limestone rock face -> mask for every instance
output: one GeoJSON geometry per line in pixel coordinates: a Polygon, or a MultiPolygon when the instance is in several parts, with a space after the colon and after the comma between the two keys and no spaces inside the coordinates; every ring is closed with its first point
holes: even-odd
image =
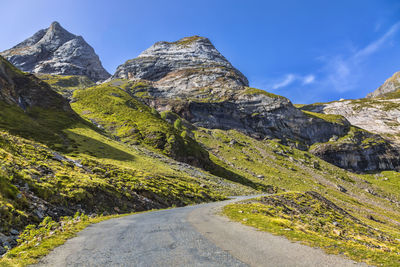
{"type": "Polygon", "coordinates": [[[65,111],[73,113],[67,100],[52,90],[48,84],[42,81],[31,74],[25,74],[16,68],[6,60],[0,56],[0,100],[8,104],[16,105],[25,110],[30,107],[35,107],[33,106],[49,109],[53,109],[65,111]]]}
{"type": "Polygon", "coordinates": [[[363,130],[354,130],[351,133],[333,142],[329,142],[321,144],[316,144],[311,147],[310,152],[331,163],[342,168],[354,171],[360,172],[382,170],[399,170],[400,162],[400,155],[398,150],[387,142],[381,137],[363,130]]]}
{"type": "Polygon", "coordinates": [[[128,79],[137,84],[130,92],[135,97],[139,96],[145,103],[159,111],[173,111],[196,126],[214,129],[237,130],[256,138],[280,139],[284,143],[305,150],[309,149],[313,144],[322,143],[327,145],[315,147],[311,151],[322,158],[340,167],[347,168],[355,171],[391,169],[398,168],[400,162],[393,159],[399,155],[392,151],[392,147],[384,141],[376,143],[367,141],[375,138],[368,131],[357,135],[356,139],[348,138],[337,147],[330,146],[330,139],[347,136],[352,127],[344,117],[338,121],[332,121],[302,111],[293,106],[288,99],[257,89],[248,87],[248,80],[222,56],[207,38],[195,36],[181,39],[175,42],[158,42],[137,57],[119,66],[110,81],[116,85],[121,82],[117,79],[128,79]],[[336,150],[339,156],[334,157],[336,150]],[[391,159],[385,161],[386,156],[391,159]]]}
{"type": "Polygon", "coordinates": [[[136,58],[128,61],[124,64],[120,65],[112,78],[133,79],[142,79],[154,82],[162,95],[168,97],[191,94],[196,90],[206,90],[211,87],[214,89],[227,88],[238,88],[242,86],[248,86],[248,80],[241,72],[234,68],[228,60],[223,56],[218,51],[207,38],[196,36],[181,39],[175,42],[158,42],[143,52],[136,58]]]}
{"type": "Polygon", "coordinates": [[[392,141],[396,144],[400,146],[400,99],[357,99],[355,100],[348,100],[338,101],[322,104],[308,106],[307,109],[314,112],[329,114],[335,114],[344,116],[351,124],[376,134],[379,134],[392,141]]]}
{"type": "Polygon", "coordinates": [[[400,90],[400,72],[396,72],[393,76],[385,81],[385,83],[378,88],[373,92],[369,93],[366,97],[368,98],[372,98],[381,97],[386,95],[390,93],[396,92],[396,91],[400,90]]]}
{"type": "Polygon", "coordinates": [[[95,81],[103,80],[107,79],[110,75],[103,67],[99,59],[94,50],[81,36],[77,36],[68,32],[57,22],[53,22],[49,28],[40,30],[31,37],[10,49],[0,53],[4,57],[21,70],[32,73],[40,73],[64,75],[84,75],[95,81]]]}
{"type": "Polygon", "coordinates": [[[340,115],[344,117],[353,125],[365,130],[363,131],[358,131],[356,135],[346,139],[342,138],[334,143],[331,142],[314,148],[311,152],[332,163],[338,166],[359,171],[364,170],[372,170],[399,169],[400,164],[399,160],[400,142],[400,99],[374,98],[336,101],[328,103],[309,105],[302,108],[304,109],[319,113],[340,115]]]}
{"type": "Polygon", "coordinates": [[[118,67],[111,79],[128,79],[144,82],[152,87],[146,91],[148,96],[143,99],[146,103],[160,111],[171,110],[175,112],[197,126],[210,128],[229,129],[235,129],[258,138],[277,138],[294,143],[303,148],[315,142],[325,142],[333,135],[341,135],[347,131],[348,125],[333,124],[317,118],[311,118],[293,106],[288,99],[253,88],[249,88],[247,78],[239,71],[223,56],[217,50],[207,38],[196,36],[183,38],[175,42],[157,42],[134,59],[130,60],[118,67]]]}

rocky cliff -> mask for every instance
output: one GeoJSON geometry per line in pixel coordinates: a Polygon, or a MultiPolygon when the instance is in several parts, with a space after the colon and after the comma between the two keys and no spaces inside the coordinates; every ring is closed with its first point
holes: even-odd
{"type": "Polygon", "coordinates": [[[135,79],[142,79],[155,82],[160,94],[166,97],[187,96],[193,94],[195,90],[200,91],[205,90],[210,87],[214,89],[233,88],[233,89],[248,85],[248,80],[243,74],[232,66],[218,51],[207,38],[196,36],[183,38],[175,42],[158,42],[143,52],[136,58],[128,61],[124,64],[119,66],[112,78],[135,79]]]}
{"type": "Polygon", "coordinates": [[[111,79],[130,79],[147,84],[145,102],[161,111],[171,110],[177,113],[197,126],[224,129],[235,129],[258,138],[278,138],[304,147],[315,142],[327,141],[333,135],[343,135],[349,126],[345,125],[329,123],[319,118],[310,118],[294,107],[288,99],[257,89],[248,87],[248,80],[243,74],[231,65],[218,51],[207,38],[196,36],[183,38],[175,42],[158,42],[135,58],[118,67],[111,79]]]}
{"type": "Polygon", "coordinates": [[[95,81],[103,80],[107,79],[110,75],[103,67],[93,48],[87,44],[83,37],[72,34],[67,31],[57,22],[53,22],[50,27],[39,31],[29,38],[10,49],[0,53],[4,57],[17,67],[23,71],[33,73],[40,73],[66,75],[84,75],[95,81]]]}
{"type": "MultiPolygon", "coordinates": [[[[111,79],[130,79],[138,84],[130,93],[141,98],[144,102],[160,111],[171,110],[197,126],[213,129],[234,129],[256,138],[280,139],[282,143],[291,145],[306,150],[314,143],[326,143],[335,138],[346,136],[350,130],[350,123],[344,118],[332,120],[319,116],[307,114],[293,106],[288,99],[257,89],[248,87],[248,79],[223,57],[207,38],[196,36],[184,38],[174,42],[158,42],[135,58],[119,66],[111,79]]],[[[347,160],[333,160],[329,161],[338,166],[355,170],[355,171],[385,169],[397,167],[399,163],[391,160],[393,156],[390,145],[379,148],[380,156],[368,152],[368,157],[362,156],[366,148],[354,141],[350,147],[348,143],[342,153],[347,155],[353,153],[351,157],[354,163],[348,164],[347,160]],[[390,155],[390,164],[379,164],[387,151],[390,155]],[[366,160],[368,168],[360,163],[366,160]]],[[[330,150],[321,148],[314,151],[322,158],[328,160],[332,159],[330,150]]],[[[371,134],[365,133],[358,138],[362,140],[371,138],[371,134]]]]}
{"type": "Polygon", "coordinates": [[[380,87],[365,98],[350,100],[345,100],[314,104],[303,106],[301,109],[318,113],[340,115],[346,118],[351,124],[360,128],[356,135],[346,139],[342,138],[341,146],[337,145],[341,142],[325,144],[313,149],[313,154],[320,154],[323,150],[326,160],[330,162],[343,162],[339,165],[348,168],[361,170],[376,169],[398,169],[398,160],[400,148],[400,100],[398,91],[400,88],[400,71],[391,77],[380,87]],[[376,161],[370,159],[371,157],[380,159],[376,161]],[[360,136],[364,136],[364,141],[360,140],[360,136]],[[360,166],[354,167],[359,164],[360,166]]]}
{"type": "Polygon", "coordinates": [[[336,101],[328,103],[324,103],[309,105],[302,108],[315,112],[329,114],[335,114],[344,116],[351,124],[357,126],[370,132],[381,135],[387,139],[390,140],[396,145],[400,146],[400,99],[370,98],[372,99],[360,99],[336,101]]]}
{"type": "Polygon", "coordinates": [[[25,110],[31,107],[37,107],[73,112],[69,104],[63,97],[52,90],[48,84],[42,81],[31,74],[27,74],[22,72],[0,56],[0,101],[13,105],[17,105],[24,110],[25,110]]]}

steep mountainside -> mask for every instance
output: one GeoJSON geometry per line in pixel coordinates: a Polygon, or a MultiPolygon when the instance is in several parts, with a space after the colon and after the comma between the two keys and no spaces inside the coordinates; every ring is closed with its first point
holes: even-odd
{"type": "MultiPolygon", "coordinates": [[[[128,79],[141,85],[134,88],[130,93],[141,98],[143,102],[160,111],[172,111],[196,126],[214,129],[235,129],[257,138],[280,139],[282,143],[291,145],[304,150],[316,143],[325,143],[334,138],[346,136],[351,127],[346,119],[340,118],[329,118],[305,113],[294,107],[288,99],[257,89],[248,87],[247,79],[224,58],[215,48],[207,38],[196,36],[184,38],[175,42],[158,42],[135,58],[118,67],[116,73],[112,76],[111,80],[128,79]]],[[[399,167],[400,161],[395,160],[397,155],[388,143],[373,152],[379,151],[378,158],[375,153],[366,152],[359,142],[372,137],[369,133],[365,133],[353,144],[343,146],[338,160],[333,160],[331,156],[331,149],[319,149],[316,153],[323,158],[339,166],[357,171],[391,169],[399,167]],[[361,163],[366,161],[370,169],[365,169],[361,163]],[[381,158],[387,156],[389,162],[382,162],[381,158]]]]}
{"type": "Polygon", "coordinates": [[[17,67],[24,71],[34,73],[40,73],[66,75],[82,75],[87,76],[94,81],[105,80],[111,75],[103,68],[101,63],[93,48],[89,45],[86,42],[81,36],[77,36],[68,32],[57,22],[53,22],[49,28],[40,30],[31,37],[10,49],[0,53],[4,57],[17,67]]]}
{"type": "MultiPolygon", "coordinates": [[[[247,179],[232,181],[215,176],[186,164],[174,160],[163,155],[145,144],[135,146],[117,141],[117,136],[110,135],[77,115],[71,108],[67,100],[52,90],[49,85],[30,74],[23,73],[4,59],[0,58],[0,191],[0,254],[17,244],[18,233],[29,223],[38,223],[47,215],[55,219],[81,211],[87,214],[122,213],[221,199],[227,194],[251,193],[256,191],[246,185],[242,185],[247,179]]],[[[167,124],[142,104],[139,108],[146,112],[146,120],[167,124]]],[[[205,154],[204,160],[208,160],[208,152],[202,151],[197,143],[193,156],[205,154]]],[[[190,141],[186,137],[181,146],[190,141]]]]}
{"type": "Polygon", "coordinates": [[[249,88],[247,79],[226,60],[215,48],[207,38],[196,36],[184,38],[175,42],[158,42],[134,59],[129,60],[118,68],[112,79],[123,78],[143,82],[147,85],[145,97],[146,102],[160,111],[171,110],[177,113],[196,125],[209,128],[232,129],[237,129],[257,137],[267,137],[300,141],[306,144],[311,144],[317,141],[328,140],[333,134],[340,135],[346,132],[346,126],[334,125],[317,118],[311,119],[293,107],[288,99],[253,88],[249,88]]]}
{"type": "MultiPolygon", "coordinates": [[[[36,225],[48,215],[54,219],[80,211],[89,214],[112,214],[191,204],[222,199],[227,195],[263,193],[279,193],[290,191],[314,191],[315,199],[307,199],[316,210],[303,221],[301,215],[295,217],[296,221],[303,223],[306,231],[314,230],[320,234],[340,226],[343,213],[355,217],[363,232],[352,234],[366,250],[365,256],[372,250],[397,259],[397,251],[387,251],[386,240],[377,242],[368,238],[399,238],[400,214],[400,174],[391,170],[372,174],[358,174],[341,168],[359,171],[379,170],[397,168],[399,157],[388,143],[378,136],[353,126],[341,116],[298,110],[285,98],[247,86],[247,79],[219,54],[207,39],[193,36],[173,43],[160,43],[140,57],[119,67],[119,71],[132,69],[104,83],[96,85],[81,76],[38,75],[50,85],[29,74],[23,73],[1,57],[0,66],[0,254],[17,244],[18,233],[29,223],[36,225]],[[333,203],[345,211],[330,217],[331,207],[319,206],[321,200],[325,203],[333,203]],[[382,232],[382,236],[375,236],[376,230],[364,234],[371,227],[382,232]],[[59,95],[51,89],[67,95],[69,102],[59,95]]],[[[25,251],[18,251],[2,258],[8,260],[24,255],[32,264],[35,258],[25,251]]],[[[278,218],[273,221],[284,231],[293,226],[278,218]]],[[[36,248],[45,245],[44,238],[31,244],[36,248]]],[[[309,194],[296,193],[296,204],[309,194]]],[[[286,216],[278,209],[269,215],[286,216]]],[[[288,193],[278,200],[283,201],[294,194],[288,193]]],[[[255,216],[266,215],[257,211],[249,210],[255,216]]],[[[346,239],[334,244],[340,247],[346,239]]]]}
{"type": "Polygon", "coordinates": [[[66,111],[72,111],[69,106],[68,102],[58,94],[53,91],[48,84],[32,75],[23,73],[2,57],[0,55],[0,100],[1,100],[8,104],[16,104],[24,110],[34,107],[48,108],[66,111]]]}

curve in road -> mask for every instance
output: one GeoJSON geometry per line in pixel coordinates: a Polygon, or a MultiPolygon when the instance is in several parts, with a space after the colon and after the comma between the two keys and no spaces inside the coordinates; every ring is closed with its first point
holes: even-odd
{"type": "Polygon", "coordinates": [[[242,197],[234,200],[142,213],[105,221],[88,227],[79,233],[77,237],[70,239],[63,245],[57,248],[39,262],[36,266],[182,266],[343,266],[355,266],[356,263],[338,256],[325,254],[322,250],[308,247],[268,233],[234,222],[216,214],[221,207],[233,201],[244,199],[250,197],[242,197]]]}

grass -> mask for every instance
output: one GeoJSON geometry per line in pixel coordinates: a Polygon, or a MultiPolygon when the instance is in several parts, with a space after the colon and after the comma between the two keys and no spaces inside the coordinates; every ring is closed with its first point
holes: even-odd
{"type": "MultiPolygon", "coordinates": [[[[94,121],[102,126],[111,134],[119,137],[120,139],[129,144],[144,144],[178,160],[187,162],[194,157],[199,162],[199,166],[208,164],[208,155],[195,141],[188,136],[183,137],[182,133],[184,129],[179,129],[162,119],[158,113],[131,96],[128,92],[110,84],[106,84],[75,92],[74,97],[77,101],[71,106],[85,118],[89,120],[94,121]]],[[[134,88],[142,87],[142,84],[135,84],[134,88]]]]}
{"type": "Polygon", "coordinates": [[[119,215],[113,215],[89,217],[84,214],[77,213],[72,217],[64,217],[58,222],[53,221],[50,217],[46,217],[38,226],[32,225],[27,226],[25,230],[21,234],[19,238],[19,246],[16,247],[7,252],[0,260],[0,266],[25,266],[38,263],[40,259],[48,254],[55,248],[65,243],[69,239],[76,236],[76,234],[88,226],[106,220],[134,214],[134,213],[119,215]]]}
{"type": "Polygon", "coordinates": [[[112,82],[83,90],[79,90],[74,93],[74,97],[77,101],[72,104],[73,109],[86,119],[95,122],[103,127],[110,135],[115,136],[127,144],[134,145],[142,145],[156,152],[160,152],[179,161],[198,167],[212,174],[253,188],[257,190],[263,190],[264,186],[256,184],[229,171],[214,162],[210,159],[209,154],[197,141],[192,138],[194,127],[185,122],[175,114],[177,118],[172,122],[165,119],[168,114],[161,115],[155,110],[145,105],[133,96],[136,92],[135,88],[141,88],[147,85],[142,84],[134,84],[121,81],[117,84],[112,82]]]}
{"type": "MultiPolygon", "coordinates": [[[[309,151],[314,151],[322,146],[329,147],[329,150],[340,150],[338,149],[344,145],[342,144],[347,144],[352,145],[354,149],[359,148],[357,149],[365,150],[373,147],[388,144],[384,139],[377,135],[375,135],[363,129],[354,126],[350,126],[348,131],[345,135],[340,137],[336,140],[329,141],[324,143],[316,143],[309,147],[309,151]]],[[[325,115],[324,113],[320,115],[325,115]]]]}
{"type": "Polygon", "coordinates": [[[67,98],[71,98],[74,90],[83,89],[95,85],[95,83],[85,76],[73,75],[65,75],[43,74],[35,74],[38,78],[44,81],[50,85],[52,89],[67,98]]]}
{"type": "Polygon", "coordinates": [[[202,38],[202,37],[195,35],[196,36],[186,37],[181,39],[175,42],[172,43],[175,44],[183,46],[187,46],[198,40],[202,38]]]}
{"type": "Polygon", "coordinates": [[[346,119],[343,116],[339,115],[329,114],[317,113],[305,110],[302,110],[303,113],[312,118],[316,118],[321,119],[328,122],[338,124],[345,126],[349,124],[348,123],[346,119]]]}
{"type": "MultiPolygon", "coordinates": [[[[74,91],[74,102],[71,106],[78,114],[52,109],[33,108],[25,112],[18,107],[0,102],[0,165],[0,221],[6,232],[13,228],[21,230],[28,224],[39,225],[40,219],[28,208],[33,195],[61,207],[70,206],[73,213],[78,204],[88,211],[98,214],[105,213],[125,213],[153,208],[141,205],[137,195],[148,198],[159,207],[177,206],[223,199],[225,195],[248,194],[259,192],[314,191],[340,206],[358,220],[353,222],[356,230],[367,224],[391,237],[400,238],[399,230],[400,214],[397,205],[400,201],[398,172],[388,172],[361,175],[348,172],[326,162],[306,151],[302,151],[280,144],[278,140],[257,140],[239,132],[196,128],[175,114],[167,111],[161,114],[142,103],[137,94],[145,95],[150,86],[143,82],[118,80],[108,83],[74,91]],[[171,157],[199,167],[187,166],[175,161],[171,157]],[[337,184],[347,189],[346,193],[338,191],[337,184]],[[28,184],[29,190],[23,188],[28,184]]],[[[311,235],[302,235],[299,231],[299,238],[314,240],[316,246],[323,246],[334,237],[315,237],[311,235]]],[[[348,135],[339,138],[338,142],[346,142],[364,133],[352,127],[348,135]]],[[[276,228],[279,223],[286,226],[285,218],[277,217],[274,223],[277,233],[283,235],[294,232],[276,228]]],[[[379,140],[368,137],[360,139],[360,146],[379,145],[379,140]]],[[[339,117],[327,117],[309,113],[322,119],[340,122],[339,117]]],[[[384,261],[381,254],[373,252],[371,258],[375,261],[384,261]]],[[[248,94],[270,94],[264,91],[250,88],[248,94]]],[[[312,218],[306,218],[310,225],[316,225],[312,218]]],[[[261,203],[246,203],[250,205],[264,205],[261,203]]],[[[347,241],[333,241],[338,245],[347,241]]],[[[360,250],[356,247],[355,258],[360,250]]],[[[314,212],[312,217],[319,218],[314,212]]],[[[249,206],[250,212],[255,208],[249,206]]]]}
{"type": "Polygon", "coordinates": [[[364,223],[322,196],[314,192],[288,192],[274,196],[270,196],[245,203],[231,204],[223,208],[223,213],[233,220],[278,235],[284,236],[293,241],[299,241],[307,245],[324,249],[327,253],[344,255],[351,259],[379,266],[398,266],[400,262],[400,242],[389,233],[378,230],[364,223]]]}
{"type": "Polygon", "coordinates": [[[246,87],[244,91],[243,90],[243,94],[248,95],[264,95],[271,98],[275,98],[286,99],[285,97],[268,92],[264,90],[259,89],[250,87],[246,87]]]}

